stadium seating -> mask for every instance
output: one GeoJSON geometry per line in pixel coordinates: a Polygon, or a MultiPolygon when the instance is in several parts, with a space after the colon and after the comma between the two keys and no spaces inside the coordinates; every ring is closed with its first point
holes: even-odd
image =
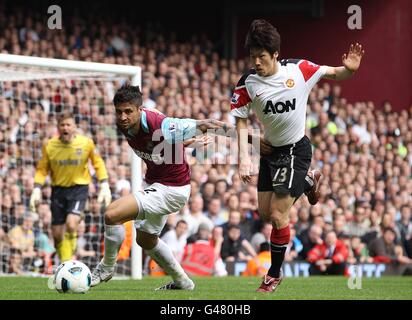
{"type": "MultiPolygon", "coordinates": [[[[411,215],[412,199],[412,109],[392,113],[389,101],[382,107],[367,101],[348,102],[338,85],[323,81],[313,89],[308,102],[307,133],[313,144],[313,158],[312,167],[321,169],[323,174],[320,187],[321,199],[318,205],[311,207],[305,197],[297,201],[291,215],[292,227],[299,226],[298,238],[304,238],[309,225],[316,224],[324,231],[334,229],[350,248],[352,263],[362,258],[358,244],[354,247],[353,237],[360,237],[364,250],[362,255],[368,257],[367,249],[372,240],[381,236],[381,227],[391,227],[397,231],[396,244],[401,246],[404,255],[412,256],[410,235],[405,235],[401,222],[402,215],[411,215]]],[[[104,21],[98,23],[64,16],[74,26],[70,31],[60,32],[49,30],[34,15],[23,18],[19,12],[8,12],[8,23],[0,33],[0,52],[6,53],[121,64],[140,65],[143,69],[143,82],[144,105],[149,108],[156,108],[168,116],[197,118],[213,118],[234,123],[229,104],[232,91],[238,79],[247,69],[247,60],[227,60],[220,57],[211,40],[197,39],[187,42],[179,42],[168,34],[149,29],[143,37],[132,25],[120,24],[107,27],[104,21]]],[[[7,258],[22,251],[9,243],[8,236],[12,228],[23,223],[23,218],[28,212],[28,203],[33,184],[35,166],[41,154],[41,144],[55,133],[56,117],[64,105],[76,114],[79,128],[92,136],[104,158],[110,175],[110,184],[114,198],[130,192],[130,169],[127,144],[115,130],[113,108],[107,93],[101,85],[92,81],[79,82],[71,81],[60,82],[60,88],[47,79],[34,82],[0,82],[0,240],[0,273],[16,273],[7,258]]],[[[234,164],[199,164],[195,156],[188,151],[189,162],[192,166],[192,188],[202,195],[204,215],[208,212],[211,199],[216,197],[221,199],[220,217],[227,221],[230,211],[239,211],[241,229],[249,239],[260,230],[260,220],[257,212],[256,179],[252,179],[252,187],[240,184],[234,164]]],[[[34,243],[35,257],[22,259],[22,272],[51,272],[50,264],[54,261],[50,228],[50,185],[43,187],[44,202],[38,208],[37,217],[32,230],[36,238],[34,243]]],[[[92,184],[90,201],[85,216],[85,229],[82,247],[95,253],[86,257],[93,266],[101,255],[102,226],[101,209],[95,200],[96,186],[92,184]]],[[[219,145],[217,157],[225,157],[230,147],[230,141],[219,145]]],[[[251,127],[260,129],[260,124],[252,116],[251,127]]],[[[179,216],[191,216],[189,205],[179,216]]],[[[166,229],[173,228],[175,222],[171,219],[166,229]]],[[[0,6],[0,17],[5,14],[0,6]]]]}

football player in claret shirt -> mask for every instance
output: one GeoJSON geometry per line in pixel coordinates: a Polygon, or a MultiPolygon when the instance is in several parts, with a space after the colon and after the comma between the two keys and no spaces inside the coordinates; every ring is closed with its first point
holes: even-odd
{"type": "Polygon", "coordinates": [[[249,111],[253,110],[264,128],[264,138],[271,144],[273,151],[270,155],[261,155],[258,183],[258,193],[259,211],[263,220],[271,221],[273,227],[271,237],[271,256],[272,264],[257,292],[273,292],[282,280],[281,267],[290,236],[289,221],[289,209],[304,192],[313,206],[319,200],[318,186],[321,174],[317,169],[308,172],[312,155],[310,141],[305,135],[306,110],[309,93],[315,84],[322,78],[338,80],[348,79],[358,70],[364,52],[360,44],[351,45],[348,53],[342,56],[342,67],[320,66],[304,59],[290,59],[278,60],[280,49],[280,35],[272,25],[264,20],[253,20],[247,35],[245,45],[254,68],[240,78],[231,100],[232,115],[236,117],[236,128],[238,133],[239,155],[239,174],[242,181],[246,183],[251,180],[251,162],[247,146],[247,122],[249,111]]]}
{"type": "Polygon", "coordinates": [[[137,155],[144,160],[147,166],[145,181],[147,185],[145,189],[123,197],[110,204],[105,212],[104,255],[102,260],[92,272],[92,286],[111,279],[114,273],[116,260],[119,249],[125,237],[124,222],[134,220],[137,233],[136,241],[149,255],[173,280],[157,290],[172,290],[176,289],[193,290],[195,286],[176,259],[168,245],[159,237],[169,214],[177,212],[187,203],[190,193],[190,169],[185,157],[184,147],[194,142],[206,145],[208,141],[194,138],[197,134],[201,134],[211,129],[222,129],[215,133],[224,135],[231,125],[212,119],[200,120],[170,118],[155,110],[142,108],[142,94],[139,87],[126,84],[117,91],[113,100],[116,112],[116,122],[119,129],[125,136],[130,146],[137,155]]]}

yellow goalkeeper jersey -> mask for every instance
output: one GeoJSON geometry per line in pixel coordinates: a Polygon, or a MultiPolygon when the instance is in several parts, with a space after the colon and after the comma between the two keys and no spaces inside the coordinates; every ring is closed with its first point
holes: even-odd
{"type": "Polygon", "coordinates": [[[35,183],[43,185],[48,174],[50,172],[52,186],[69,187],[77,185],[88,185],[91,181],[91,176],[88,165],[90,159],[95,170],[98,181],[109,178],[102,158],[97,152],[93,140],[85,136],[76,134],[70,143],[64,143],[57,137],[49,139],[42,149],[42,157],[38,163],[35,175],[35,183]]]}

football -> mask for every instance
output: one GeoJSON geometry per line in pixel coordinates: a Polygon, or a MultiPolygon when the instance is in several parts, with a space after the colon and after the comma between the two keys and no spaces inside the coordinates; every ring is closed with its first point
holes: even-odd
{"type": "Polygon", "coordinates": [[[59,265],[54,274],[49,280],[48,286],[52,289],[56,289],[60,293],[86,293],[90,289],[91,281],[91,273],[89,268],[83,263],[79,261],[75,260],[70,260],[72,261],[67,261],[59,265]]]}

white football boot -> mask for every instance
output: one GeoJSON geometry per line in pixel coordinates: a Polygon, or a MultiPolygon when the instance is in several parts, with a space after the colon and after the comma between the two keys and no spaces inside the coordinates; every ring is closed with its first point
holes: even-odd
{"type": "Polygon", "coordinates": [[[157,290],[155,291],[166,290],[194,290],[195,286],[194,282],[189,278],[187,276],[187,278],[180,280],[178,284],[174,281],[172,281],[154,290],[157,290]]]}
{"type": "Polygon", "coordinates": [[[96,286],[102,282],[106,282],[110,280],[113,276],[115,267],[107,267],[102,264],[102,262],[100,262],[95,268],[92,273],[92,277],[91,286],[92,287],[96,286]]]}

